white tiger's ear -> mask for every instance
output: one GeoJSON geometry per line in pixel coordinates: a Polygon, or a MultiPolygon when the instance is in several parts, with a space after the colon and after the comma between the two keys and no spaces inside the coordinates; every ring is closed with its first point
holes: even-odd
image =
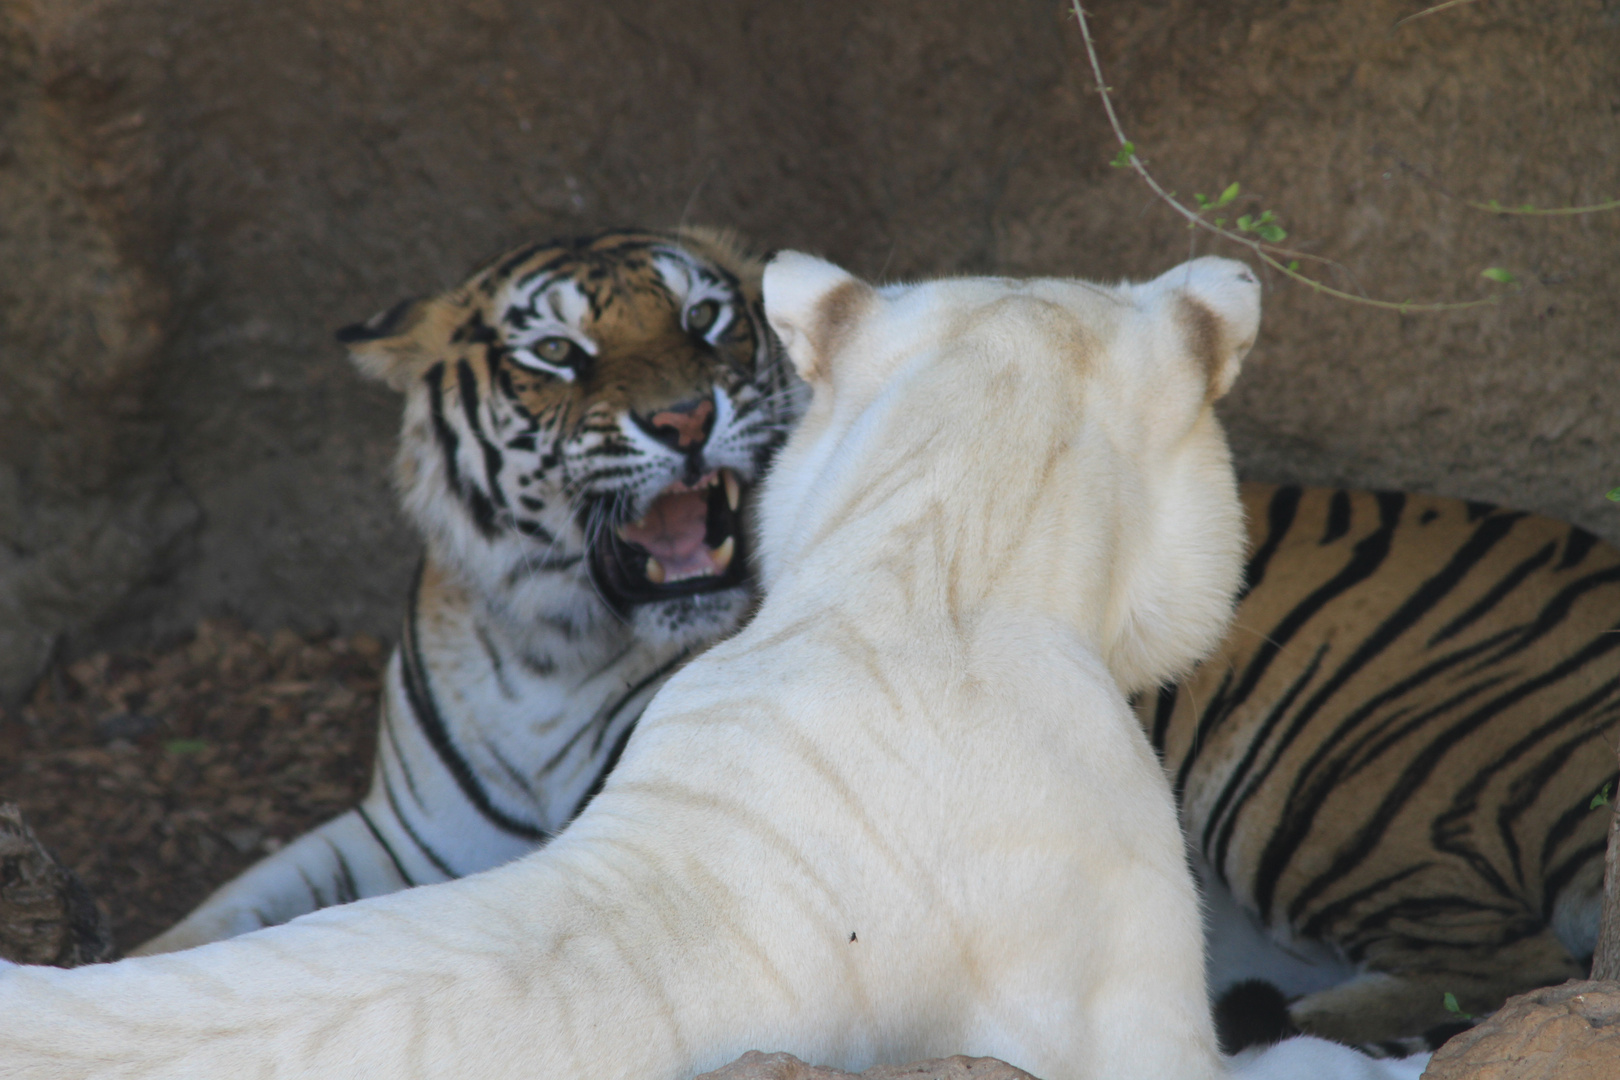
{"type": "Polygon", "coordinates": [[[1209,401],[1223,396],[1231,387],[1244,359],[1256,340],[1261,314],[1261,290],[1257,278],[1247,264],[1208,255],[1185,263],[1162,275],[1151,284],[1167,293],[1165,299],[1174,305],[1169,311],[1181,330],[1188,352],[1206,371],[1209,401]]]}
{"type": "Polygon", "coordinates": [[[363,374],[386,383],[394,390],[403,392],[430,356],[420,334],[434,321],[430,317],[435,306],[432,299],[408,298],[364,321],[340,328],[334,335],[337,341],[348,346],[350,359],[363,374]]]}
{"type": "Polygon", "coordinates": [[[824,382],[830,375],[830,361],[852,329],[859,324],[877,295],[873,288],[834,264],[801,252],[783,251],[774,256],[764,270],[763,293],[767,320],[782,341],[800,377],[809,383],[824,382]]]}

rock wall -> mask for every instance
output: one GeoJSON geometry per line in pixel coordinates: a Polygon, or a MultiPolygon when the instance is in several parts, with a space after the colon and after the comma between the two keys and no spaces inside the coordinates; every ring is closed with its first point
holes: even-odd
{"type": "MultiPolygon", "coordinates": [[[[476,261],[524,238],[687,219],[734,226],[769,247],[810,247],[875,278],[968,271],[1149,276],[1193,253],[1212,249],[1120,171],[1068,9],[1052,0],[836,0],[803,6],[747,0],[652,5],[620,0],[281,0],[0,0],[0,699],[26,689],[49,654],[176,634],[205,614],[235,614],[258,626],[392,633],[416,542],[394,510],[386,478],[396,417],[394,399],[349,371],[329,332],[401,298],[449,285],[476,261]]],[[[1243,472],[1256,478],[1406,487],[1505,502],[1572,519],[1620,541],[1620,510],[1602,499],[1620,479],[1615,297],[1620,295],[1620,213],[1501,219],[1466,208],[1465,199],[1572,206],[1620,197],[1620,2],[1482,0],[1394,27],[1422,2],[1144,0],[1094,5],[1095,31],[1126,125],[1152,170],[1173,190],[1210,192],[1241,180],[1240,212],[1273,209],[1303,249],[1338,260],[1326,281],[1398,300],[1486,296],[1483,266],[1508,267],[1524,286],[1497,307],[1424,317],[1343,305],[1270,275],[1262,341],[1226,410],[1243,472]]]]}

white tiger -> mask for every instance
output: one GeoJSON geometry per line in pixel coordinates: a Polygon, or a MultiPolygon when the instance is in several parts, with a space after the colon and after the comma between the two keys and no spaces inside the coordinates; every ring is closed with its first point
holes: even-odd
{"type": "Polygon", "coordinates": [[[763,606],[746,630],[687,665],[658,693],[598,797],[546,848],[494,871],[321,911],[288,924],[186,952],[73,970],[0,970],[0,1075],[14,1077],[606,1077],[677,1080],[761,1046],[844,1067],[958,1052],[998,1055],[1048,1080],[1210,1078],[1221,1070],[1204,994],[1199,913],[1168,784],[1126,697],[1179,674],[1220,640],[1238,581],[1244,537],[1234,475],[1212,404],[1230,385],[1258,327],[1259,285],[1244,266],[1200,258],[1145,284],[1105,287],[1064,280],[961,279],[875,290],[825,262],[788,252],[765,271],[767,311],[814,395],[807,417],[781,454],[762,499],[763,606]]]}
{"type": "Polygon", "coordinates": [[[760,304],[761,263],[724,235],[690,228],[677,233],[621,231],[526,246],[500,255],[440,297],[404,304],[339,334],[364,372],[385,380],[407,398],[396,473],[405,507],[427,539],[427,552],[410,594],[400,643],[387,669],[372,787],[362,803],[256,864],[135,954],[174,951],[276,924],[322,907],[474,873],[527,853],[561,829],[601,785],[647,701],[681,662],[736,626],[751,601],[745,516],[748,490],[802,405],[802,393],[766,328],[760,304]]]}

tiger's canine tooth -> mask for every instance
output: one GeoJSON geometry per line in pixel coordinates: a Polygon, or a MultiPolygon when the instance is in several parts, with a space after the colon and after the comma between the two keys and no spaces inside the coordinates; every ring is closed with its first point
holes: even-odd
{"type": "Polygon", "coordinates": [[[723,574],[728,569],[735,550],[735,541],[733,536],[728,536],[721,545],[712,550],[711,554],[717,574],[723,574]]]}
{"type": "Polygon", "coordinates": [[[648,582],[659,586],[665,582],[666,574],[665,569],[656,557],[649,557],[644,571],[648,582]]]}
{"type": "Polygon", "coordinates": [[[734,512],[738,509],[740,498],[740,485],[735,475],[731,470],[727,469],[721,473],[724,483],[727,502],[730,509],[734,512]]]}

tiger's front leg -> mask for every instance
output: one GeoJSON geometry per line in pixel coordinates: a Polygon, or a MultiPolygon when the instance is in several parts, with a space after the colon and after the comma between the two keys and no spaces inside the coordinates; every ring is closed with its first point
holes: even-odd
{"type": "Polygon", "coordinates": [[[1464,1017],[1446,1007],[1446,994],[1453,994],[1460,1014],[1478,1015],[1492,1012],[1511,996],[1587,974],[1549,929],[1509,945],[1464,947],[1432,945],[1420,951],[1405,947],[1405,970],[1378,970],[1379,960],[1393,967],[1399,961],[1391,955],[1371,960],[1367,972],[1343,984],[1302,997],[1289,1007],[1291,1019],[1302,1032],[1349,1044],[1362,1045],[1423,1035],[1435,1027],[1455,1023],[1464,1017]]]}
{"type": "Polygon", "coordinates": [[[130,955],[151,955],[187,949],[283,923],[325,907],[392,892],[416,884],[447,880],[430,867],[420,868],[409,880],[358,809],[342,814],[261,861],[220,888],[176,926],[132,950],[130,955]]]}
{"type": "Polygon", "coordinates": [[[389,666],[381,712],[380,736],[371,789],[359,806],[310,832],[223,885],[176,926],[131,951],[131,955],[150,955],[186,949],[283,923],[325,907],[446,880],[487,869],[535,849],[543,835],[523,836],[501,830],[464,797],[413,711],[404,680],[405,659],[397,652],[389,666]]]}

